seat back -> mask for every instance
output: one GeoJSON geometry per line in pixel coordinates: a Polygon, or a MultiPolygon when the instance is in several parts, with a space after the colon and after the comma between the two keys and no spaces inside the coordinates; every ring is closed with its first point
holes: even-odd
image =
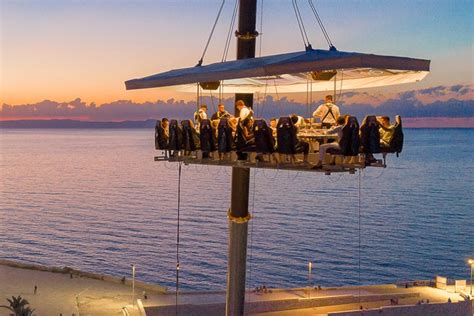
{"type": "Polygon", "coordinates": [[[243,127],[240,119],[239,119],[237,124],[235,136],[235,141],[236,149],[238,150],[243,148],[247,146],[247,142],[244,136],[243,127]]]}
{"type": "Polygon", "coordinates": [[[177,120],[170,120],[169,131],[169,149],[172,150],[179,150],[183,149],[182,132],[177,120]]]}
{"type": "Polygon", "coordinates": [[[254,122],[253,130],[257,152],[262,153],[270,153],[274,152],[275,148],[275,140],[273,136],[272,129],[269,127],[264,119],[259,119],[254,122]]]}
{"type": "Polygon", "coordinates": [[[293,124],[290,117],[280,117],[277,124],[277,141],[278,147],[277,149],[279,153],[288,154],[295,154],[296,152],[297,137],[296,136],[296,129],[293,124]]]}
{"type": "Polygon", "coordinates": [[[359,131],[359,124],[357,118],[353,116],[348,116],[346,120],[342,130],[342,136],[339,142],[340,147],[342,155],[347,156],[354,156],[358,155],[359,151],[360,142],[359,131]]]}
{"type": "Polygon", "coordinates": [[[227,118],[221,118],[219,122],[218,129],[218,139],[217,148],[220,153],[226,153],[231,151],[232,149],[233,138],[232,135],[232,129],[230,126],[227,118]]]}
{"type": "Polygon", "coordinates": [[[373,154],[374,153],[380,153],[380,139],[379,124],[375,116],[370,115],[365,117],[362,124],[360,128],[361,148],[361,152],[373,154]]]}
{"type": "Polygon", "coordinates": [[[398,114],[395,117],[395,127],[393,136],[390,142],[390,147],[391,151],[396,152],[398,157],[398,154],[402,152],[404,139],[404,134],[403,134],[401,118],[398,114]]]}
{"type": "Polygon", "coordinates": [[[155,131],[155,149],[160,150],[167,149],[168,147],[168,141],[165,136],[164,130],[161,120],[157,120],[156,122],[155,131]]]}
{"type": "Polygon", "coordinates": [[[197,141],[197,135],[195,135],[196,132],[192,125],[191,120],[182,120],[181,123],[182,129],[183,149],[187,151],[194,151],[196,150],[198,146],[197,141]]]}
{"type": "Polygon", "coordinates": [[[201,149],[204,152],[211,152],[216,150],[214,135],[215,134],[211,124],[211,121],[209,119],[205,119],[201,121],[200,128],[200,136],[199,134],[201,149]]]}

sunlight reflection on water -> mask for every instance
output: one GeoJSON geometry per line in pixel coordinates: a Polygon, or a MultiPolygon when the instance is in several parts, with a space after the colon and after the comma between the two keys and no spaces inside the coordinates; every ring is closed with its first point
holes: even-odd
{"type": "MultiPolygon", "coordinates": [[[[0,258],[58,266],[71,266],[78,269],[121,276],[130,274],[130,263],[136,263],[138,279],[173,286],[175,269],[177,185],[177,164],[153,162],[153,132],[148,130],[0,130],[1,144],[0,258]]],[[[466,278],[469,272],[464,262],[466,257],[474,255],[474,203],[473,148],[467,145],[474,137],[474,130],[407,130],[405,148],[400,158],[390,157],[388,169],[364,170],[361,175],[361,279],[363,283],[383,283],[409,279],[430,278],[439,273],[454,278],[466,278]]],[[[264,283],[270,286],[306,286],[308,261],[313,261],[313,281],[324,286],[358,283],[358,175],[334,175],[310,174],[282,171],[252,170],[250,208],[254,218],[249,225],[248,278],[249,287],[264,283]]],[[[230,169],[225,167],[188,166],[183,168],[181,212],[181,283],[186,289],[224,289],[226,280],[227,226],[226,214],[230,196],[230,169]]]]}

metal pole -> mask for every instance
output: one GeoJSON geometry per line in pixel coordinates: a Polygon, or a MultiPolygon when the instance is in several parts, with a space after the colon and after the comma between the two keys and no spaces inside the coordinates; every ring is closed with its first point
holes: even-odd
{"type": "MultiPolygon", "coordinates": [[[[232,167],[232,173],[231,206],[228,213],[229,223],[228,265],[227,280],[226,307],[226,315],[232,316],[237,315],[244,315],[247,248],[248,224],[250,217],[248,210],[250,173],[249,168],[232,167]]],[[[251,58],[255,57],[256,18],[257,0],[240,0],[239,11],[239,28],[236,33],[237,39],[237,59],[251,58]]],[[[244,101],[246,105],[251,107],[253,102],[253,94],[237,94],[236,101],[240,99],[244,101]]]]}
{"type": "Polygon", "coordinates": [[[247,248],[248,224],[249,217],[248,208],[249,187],[250,169],[234,167],[232,171],[232,182],[231,205],[229,212],[229,238],[227,288],[226,301],[226,315],[244,315],[246,266],[247,248]]]}
{"type": "Polygon", "coordinates": [[[474,260],[469,260],[471,269],[471,275],[470,294],[472,298],[473,290],[473,274],[474,260]]]}
{"type": "Polygon", "coordinates": [[[311,278],[312,268],[312,264],[311,260],[308,264],[308,293],[310,299],[311,297],[311,278]]]}
{"type": "Polygon", "coordinates": [[[136,304],[135,303],[135,265],[132,264],[132,305],[136,304]]]}

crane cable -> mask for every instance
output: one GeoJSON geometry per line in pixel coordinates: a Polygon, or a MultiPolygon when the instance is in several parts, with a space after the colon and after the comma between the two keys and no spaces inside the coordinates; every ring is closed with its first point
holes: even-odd
{"type": "Polygon", "coordinates": [[[262,49],[262,44],[263,26],[263,4],[264,0],[261,0],[260,11],[260,22],[259,39],[259,57],[261,57],[262,49]]]}
{"type": "Polygon", "coordinates": [[[329,37],[329,36],[318,13],[316,8],[313,2],[313,0],[308,0],[308,2],[317,21],[328,44],[331,51],[332,50],[336,50],[336,49],[329,37]]]}
{"type": "Polygon", "coordinates": [[[217,112],[214,102],[214,97],[212,93],[212,90],[209,90],[210,96],[210,101],[214,112],[217,112]]]}
{"type": "Polygon", "coordinates": [[[201,102],[200,101],[200,86],[198,82],[196,85],[197,86],[196,97],[196,111],[200,110],[199,109],[199,107],[201,102]]]}
{"type": "Polygon", "coordinates": [[[219,10],[215,21],[212,28],[208,39],[206,44],[202,55],[196,66],[201,66],[203,62],[203,59],[206,53],[211,40],[213,34],[218,21],[222,11],[223,7],[225,3],[225,0],[223,0],[219,10]]]}
{"type": "Polygon", "coordinates": [[[339,91],[338,100],[340,100],[342,96],[342,90],[344,78],[344,72],[343,68],[340,72],[341,76],[340,81],[340,86],[339,91]]]}
{"type": "Polygon", "coordinates": [[[277,80],[273,79],[274,87],[275,87],[275,91],[277,98],[277,102],[279,106],[279,112],[281,115],[282,111],[282,106],[280,98],[277,87],[276,81],[277,80]]]}
{"type": "MultiPolygon", "coordinates": [[[[235,3],[232,17],[227,36],[222,57],[221,62],[225,62],[227,59],[232,37],[232,31],[234,27],[238,10],[239,0],[236,0],[235,3]]],[[[219,103],[220,103],[224,102],[222,101],[224,93],[224,80],[220,80],[219,91],[219,103]]]]}
{"type": "Polygon", "coordinates": [[[304,25],[303,20],[301,16],[297,2],[297,0],[292,0],[292,3],[295,14],[298,24],[299,29],[305,46],[305,48],[307,51],[312,49],[311,45],[308,38],[304,25]]]}
{"type": "Polygon", "coordinates": [[[359,168],[358,177],[358,282],[359,306],[361,302],[361,171],[359,168]]]}
{"type": "Polygon", "coordinates": [[[306,84],[306,112],[307,117],[310,117],[312,115],[312,111],[311,110],[313,99],[313,85],[312,87],[313,82],[314,81],[308,78],[306,84]]]}
{"type": "Polygon", "coordinates": [[[251,212],[253,220],[250,223],[251,228],[250,239],[250,254],[249,263],[250,261],[249,268],[249,284],[252,280],[252,267],[253,249],[254,229],[253,231],[255,216],[255,207],[254,209],[255,201],[255,191],[256,189],[255,184],[256,172],[255,168],[251,168],[253,169],[253,178],[252,203],[251,212]]]}
{"type": "Polygon", "coordinates": [[[179,257],[180,235],[180,213],[181,179],[182,162],[180,160],[178,167],[178,177],[177,200],[177,220],[176,243],[176,283],[175,304],[175,308],[176,316],[178,315],[178,310],[179,282],[179,278],[180,264],[179,257]]]}
{"type": "Polygon", "coordinates": [[[268,84],[268,80],[265,80],[264,92],[261,103],[262,103],[261,108],[261,110],[259,114],[257,111],[257,117],[263,117],[264,109],[266,104],[267,92],[268,84]]]}
{"type": "MultiPolygon", "coordinates": [[[[263,10],[264,6],[263,4],[264,0],[261,0],[260,11],[260,28],[259,32],[258,41],[259,50],[258,57],[261,57],[262,51],[262,38],[263,32],[262,34],[263,26],[263,10]]],[[[259,100],[258,105],[260,105],[260,110],[257,105],[256,111],[257,117],[262,117],[263,113],[263,109],[265,105],[265,101],[267,85],[267,80],[265,80],[265,83],[264,98],[260,99],[260,95],[258,94],[257,100],[259,100]]]]}
{"type": "Polygon", "coordinates": [[[234,27],[236,19],[238,8],[239,0],[235,0],[235,4],[232,17],[227,36],[223,54],[222,57],[222,62],[226,61],[232,37],[232,31],[234,27]]]}

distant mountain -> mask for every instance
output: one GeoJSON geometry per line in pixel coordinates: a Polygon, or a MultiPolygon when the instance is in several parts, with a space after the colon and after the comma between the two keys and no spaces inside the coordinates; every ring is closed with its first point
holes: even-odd
{"type": "Polygon", "coordinates": [[[20,120],[0,121],[0,128],[93,128],[99,129],[114,128],[154,128],[156,120],[133,121],[111,122],[105,122],[83,121],[64,119],[54,119],[52,120],[20,120]]]}
{"type": "MultiPolygon", "coordinates": [[[[0,129],[34,129],[47,128],[70,129],[78,128],[79,129],[115,129],[140,128],[153,129],[155,126],[156,120],[150,119],[142,121],[102,122],[73,120],[65,119],[55,119],[53,120],[20,120],[0,121],[0,129]]],[[[474,117],[457,118],[447,117],[402,117],[404,127],[409,128],[474,128],[474,117]]]]}

